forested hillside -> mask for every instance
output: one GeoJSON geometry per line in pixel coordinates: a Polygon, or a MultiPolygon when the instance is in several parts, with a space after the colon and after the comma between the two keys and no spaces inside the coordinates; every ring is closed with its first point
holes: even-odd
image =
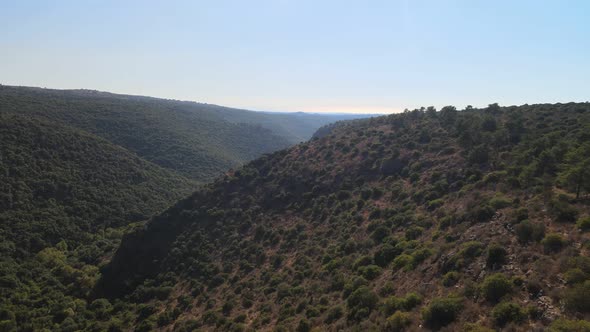
{"type": "MultiPolygon", "coordinates": [[[[107,266],[95,291],[103,313],[94,317],[93,326],[115,329],[195,331],[293,331],[377,331],[428,330],[465,331],[511,330],[590,331],[590,284],[590,144],[590,103],[500,107],[494,104],[485,109],[420,109],[400,114],[339,124],[325,130],[313,140],[260,158],[206,186],[150,221],[147,226],[126,236],[111,264],[107,266]]],[[[85,327],[89,320],[76,315],[76,326],[85,327]]]]}
{"type": "Polygon", "coordinates": [[[0,113],[0,331],[10,331],[18,324],[21,331],[52,329],[56,320],[61,323],[69,314],[64,306],[75,302],[78,308],[85,307],[84,301],[78,299],[87,297],[98,275],[98,266],[112,254],[125,230],[133,223],[145,220],[169,207],[173,202],[185,196],[197,187],[194,182],[142,159],[126,150],[98,137],[57,123],[22,115],[0,113]]]}
{"type": "MultiPolygon", "coordinates": [[[[106,327],[95,323],[106,318],[103,306],[111,306],[104,300],[93,301],[90,296],[104,264],[109,261],[123,235],[194,191],[201,184],[264,153],[275,151],[311,137],[312,132],[325,123],[348,117],[299,114],[266,114],[211,105],[83,90],[57,90],[0,86],[0,331],[76,330],[83,329],[101,331],[106,327]]],[[[120,309],[131,316],[134,310],[120,309]]]]}
{"type": "Polygon", "coordinates": [[[151,162],[201,182],[207,182],[228,170],[263,154],[281,149],[308,139],[317,128],[330,122],[357,117],[359,115],[333,115],[329,116],[294,113],[265,113],[234,109],[212,105],[135,96],[121,95],[88,90],[57,90],[4,86],[0,86],[0,113],[11,113],[39,117],[83,130],[103,138],[130,151],[151,162]]]}

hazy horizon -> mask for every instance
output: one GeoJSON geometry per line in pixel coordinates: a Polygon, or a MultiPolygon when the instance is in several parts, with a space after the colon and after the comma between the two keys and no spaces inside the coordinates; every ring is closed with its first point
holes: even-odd
{"type": "Polygon", "coordinates": [[[583,1],[521,1],[474,2],[468,1],[375,1],[371,3],[270,0],[249,2],[131,1],[123,3],[113,1],[91,2],[57,1],[53,2],[29,1],[2,5],[0,26],[4,32],[0,37],[0,68],[2,84],[63,89],[86,89],[200,102],[260,111],[286,112],[389,113],[430,105],[439,108],[446,105],[483,107],[494,102],[504,105],[587,101],[590,82],[590,45],[587,41],[590,25],[587,21],[590,3],[583,1]]]}

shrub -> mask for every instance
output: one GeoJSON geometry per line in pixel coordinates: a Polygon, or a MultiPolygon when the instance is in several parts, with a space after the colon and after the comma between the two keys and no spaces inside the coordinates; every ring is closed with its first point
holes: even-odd
{"type": "Polygon", "coordinates": [[[477,324],[475,323],[466,323],[463,327],[463,332],[495,332],[494,330],[477,324]]]}
{"type": "Polygon", "coordinates": [[[507,252],[504,248],[499,245],[495,244],[493,244],[488,247],[488,250],[486,262],[487,266],[491,268],[496,268],[501,266],[506,263],[507,252]]]}
{"type": "Polygon", "coordinates": [[[427,204],[428,209],[430,210],[434,210],[443,205],[444,204],[444,200],[442,199],[436,199],[429,201],[427,204]]]}
{"type": "Polygon", "coordinates": [[[383,312],[387,315],[391,315],[395,312],[399,310],[400,310],[401,304],[402,299],[396,296],[390,296],[384,300],[382,307],[383,312]]]}
{"type": "Polygon", "coordinates": [[[590,281],[585,281],[584,283],[578,284],[574,286],[570,289],[566,290],[564,296],[564,300],[566,308],[571,311],[586,313],[590,312],[590,281]]]}
{"type": "Polygon", "coordinates": [[[453,271],[446,273],[443,277],[443,278],[442,282],[443,286],[448,287],[454,286],[458,281],[460,277],[458,272],[454,271],[453,271]]]}
{"type": "Polygon", "coordinates": [[[331,324],[332,322],[336,321],[342,317],[344,312],[343,308],[341,306],[337,306],[328,310],[326,317],[324,321],[327,324],[331,324]]]}
{"type": "Polygon", "coordinates": [[[488,221],[494,216],[495,212],[496,212],[494,208],[489,205],[485,204],[484,205],[480,205],[476,207],[472,210],[468,212],[468,218],[473,219],[476,221],[483,222],[488,221]]]}
{"type": "Polygon", "coordinates": [[[492,316],[496,325],[502,327],[511,322],[518,323],[522,322],[526,317],[526,315],[522,308],[518,304],[510,302],[504,302],[495,306],[492,311],[492,316]]]}
{"type": "Polygon", "coordinates": [[[483,245],[481,242],[475,241],[470,241],[463,244],[461,249],[459,253],[463,258],[471,259],[476,257],[480,255],[483,249],[483,245]]]}
{"type": "Polygon", "coordinates": [[[394,314],[387,318],[385,325],[385,331],[398,332],[404,331],[411,323],[410,315],[408,313],[404,313],[397,310],[394,314]]]}
{"type": "Polygon", "coordinates": [[[574,268],[567,270],[564,274],[564,279],[566,280],[567,284],[571,285],[583,282],[588,279],[588,275],[585,272],[578,268],[574,268]]]}
{"type": "Polygon", "coordinates": [[[417,306],[422,303],[422,298],[417,294],[412,292],[407,294],[404,298],[400,298],[395,296],[391,296],[386,299],[383,304],[383,310],[386,315],[390,315],[399,310],[402,311],[409,311],[413,309],[417,306]]]}
{"type": "Polygon", "coordinates": [[[100,298],[95,300],[90,304],[89,308],[96,314],[97,318],[101,319],[102,320],[106,319],[110,317],[110,314],[113,309],[112,305],[108,300],[103,298],[100,298]]]}
{"type": "Polygon", "coordinates": [[[576,222],[576,225],[581,231],[586,232],[590,230],[590,215],[589,217],[581,218],[576,222]]]}
{"type": "Polygon", "coordinates": [[[414,240],[421,236],[424,230],[424,228],[417,226],[412,226],[406,230],[405,235],[406,239],[409,240],[414,240]]]}
{"type": "Polygon", "coordinates": [[[381,274],[381,270],[382,270],[379,266],[375,265],[367,265],[369,266],[364,266],[359,268],[358,270],[364,278],[368,280],[372,280],[379,276],[381,274]]]}
{"type": "Polygon", "coordinates": [[[590,332],[590,322],[583,320],[570,320],[562,318],[559,318],[552,323],[549,327],[548,332],[590,332]]]}
{"type": "Polygon", "coordinates": [[[378,296],[367,287],[366,286],[362,286],[357,289],[348,297],[347,301],[347,305],[349,310],[348,315],[349,320],[359,321],[364,319],[368,317],[371,312],[376,306],[379,300],[378,296]]]}
{"type": "Polygon", "coordinates": [[[543,246],[546,253],[553,253],[561,251],[565,244],[565,241],[562,236],[556,233],[551,233],[546,235],[544,239],[542,241],[543,246]]]}
{"type": "Polygon", "coordinates": [[[491,302],[497,302],[503,297],[508,294],[512,292],[512,285],[509,279],[502,274],[498,273],[489,276],[485,278],[481,286],[482,293],[487,300],[491,302]]]}
{"type": "Polygon", "coordinates": [[[432,255],[432,251],[431,250],[426,248],[421,248],[423,249],[416,250],[412,255],[411,267],[414,268],[417,266],[430,256],[432,255]]]}
{"type": "Polygon", "coordinates": [[[516,212],[516,220],[520,222],[520,221],[527,220],[529,217],[528,209],[524,208],[519,208],[516,212]]]}
{"type": "Polygon", "coordinates": [[[296,330],[298,332],[307,332],[311,331],[311,325],[309,321],[305,319],[301,319],[298,324],[296,330]]]}
{"type": "Polygon", "coordinates": [[[373,259],[376,265],[383,267],[387,266],[399,253],[401,251],[395,248],[390,244],[384,244],[375,252],[374,257],[373,259]]]}
{"type": "Polygon", "coordinates": [[[545,234],[545,226],[540,223],[532,223],[528,220],[524,220],[515,226],[515,231],[520,243],[524,244],[533,241],[538,242],[542,240],[545,234]]]}
{"type": "Polygon", "coordinates": [[[399,269],[403,267],[409,267],[412,261],[413,257],[406,254],[401,254],[395,258],[393,262],[394,268],[399,269]]]}
{"type": "Polygon", "coordinates": [[[390,233],[390,230],[386,227],[382,225],[380,226],[379,226],[372,232],[371,237],[375,242],[376,243],[381,243],[383,239],[387,237],[390,233]]]}
{"type": "Polygon", "coordinates": [[[355,261],[353,264],[353,269],[357,270],[361,267],[371,265],[372,263],[372,258],[369,256],[362,256],[356,260],[355,261]]]}
{"type": "Polygon", "coordinates": [[[343,294],[344,298],[348,298],[352,292],[356,290],[362,286],[364,286],[368,285],[368,281],[364,278],[362,277],[358,277],[353,280],[347,282],[344,286],[343,294]]]}
{"type": "Polygon", "coordinates": [[[559,199],[554,199],[550,202],[549,207],[550,211],[558,222],[574,222],[576,219],[578,213],[576,209],[564,199],[558,198],[559,199]]]}
{"type": "Polygon", "coordinates": [[[499,194],[498,194],[492,198],[489,202],[490,205],[495,209],[500,209],[505,208],[511,205],[512,201],[508,198],[503,195],[499,194]]]}
{"type": "Polygon", "coordinates": [[[444,298],[437,298],[433,299],[430,305],[424,309],[422,314],[425,325],[433,329],[438,329],[452,323],[456,319],[463,307],[462,299],[457,297],[448,297],[444,298]]]}
{"type": "Polygon", "coordinates": [[[467,157],[467,160],[472,164],[480,164],[485,163],[487,162],[489,157],[487,148],[485,146],[481,145],[476,147],[470,151],[467,157]]]}
{"type": "Polygon", "coordinates": [[[404,310],[409,311],[411,310],[422,303],[422,297],[419,295],[413,292],[406,294],[405,298],[400,302],[400,308],[404,310]]]}

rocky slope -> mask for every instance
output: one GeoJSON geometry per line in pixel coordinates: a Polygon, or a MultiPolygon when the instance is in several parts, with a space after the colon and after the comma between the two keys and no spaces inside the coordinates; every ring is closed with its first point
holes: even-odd
{"type": "MultiPolygon", "coordinates": [[[[510,330],[588,330],[590,308],[590,260],[588,256],[590,220],[590,104],[566,104],[507,107],[492,105],[485,109],[421,109],[390,116],[344,123],[322,131],[318,138],[256,160],[204,187],[151,221],[147,226],[126,237],[95,291],[95,296],[132,304],[135,319],[124,326],[141,330],[295,330],[299,331],[384,330],[452,330],[481,331],[506,328],[510,330]]],[[[111,311],[114,318],[123,312],[111,311]]]]}

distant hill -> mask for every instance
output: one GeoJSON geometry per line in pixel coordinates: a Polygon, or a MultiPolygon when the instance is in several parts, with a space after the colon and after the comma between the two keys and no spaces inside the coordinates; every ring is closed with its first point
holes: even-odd
{"type": "Polygon", "coordinates": [[[137,154],[144,159],[198,181],[206,182],[228,170],[265,153],[272,152],[309,139],[318,128],[330,122],[365,115],[327,115],[292,113],[266,113],[241,110],[213,105],[136,96],[121,95],[89,90],[56,90],[35,88],[0,86],[0,113],[12,113],[40,117],[92,133],[137,154]]]}
{"type": "MultiPolygon", "coordinates": [[[[124,313],[136,318],[123,327],[140,330],[211,331],[415,331],[421,330],[470,331],[512,330],[588,331],[590,323],[590,283],[590,103],[500,107],[494,104],[487,108],[458,111],[453,107],[412,111],[401,114],[341,123],[312,140],[255,160],[204,187],[149,222],[148,226],[126,236],[110,265],[105,268],[96,294],[114,303],[121,301],[135,305],[124,313]]],[[[122,318],[123,312],[110,310],[111,315],[122,318]]]]}
{"type": "Polygon", "coordinates": [[[339,113],[335,114],[327,113],[310,113],[298,112],[292,113],[270,112],[259,112],[245,111],[225,108],[221,108],[217,110],[228,121],[235,123],[242,123],[259,124],[264,127],[273,129],[273,132],[283,135],[292,143],[299,143],[310,139],[317,129],[325,125],[339,121],[351,120],[363,118],[380,116],[376,114],[353,114],[339,113]]]}

